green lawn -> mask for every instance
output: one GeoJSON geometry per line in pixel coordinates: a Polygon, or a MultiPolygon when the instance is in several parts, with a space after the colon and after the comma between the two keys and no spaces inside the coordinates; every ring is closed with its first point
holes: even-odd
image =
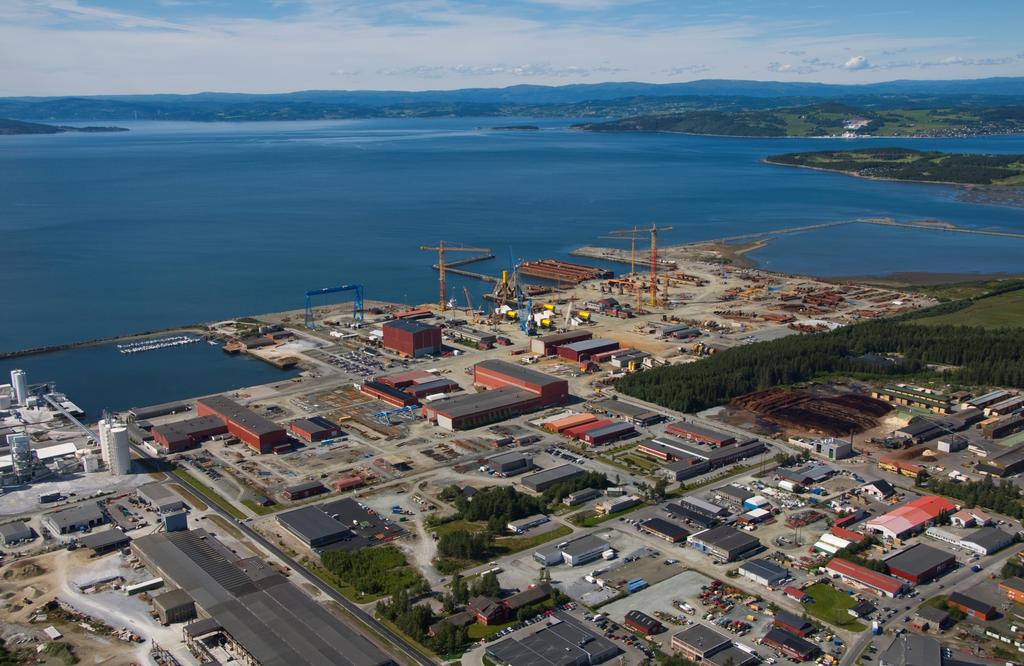
{"type": "Polygon", "coordinates": [[[925,325],[940,325],[944,324],[978,326],[989,328],[1024,327],[1024,289],[1014,291],[982,299],[959,311],[942,315],[913,320],[913,323],[925,325]]]}
{"type": "Polygon", "coordinates": [[[577,513],[569,518],[576,524],[583,527],[592,527],[628,514],[647,506],[644,502],[638,504],[621,511],[606,515],[597,515],[593,510],[588,510],[577,513]]]}
{"type": "Polygon", "coordinates": [[[813,599],[813,603],[804,604],[804,609],[810,615],[838,627],[851,631],[858,632],[863,631],[868,628],[846,611],[858,602],[851,596],[823,583],[819,583],[808,588],[804,591],[813,599]]]}
{"type": "Polygon", "coordinates": [[[218,506],[234,517],[240,520],[245,520],[247,516],[226,499],[210,487],[204,484],[198,479],[186,471],[178,469],[173,471],[174,475],[185,482],[200,493],[204,497],[218,506]]]}
{"type": "Polygon", "coordinates": [[[500,537],[495,540],[495,549],[501,555],[506,555],[536,547],[542,544],[571,534],[572,530],[569,526],[560,525],[556,528],[534,536],[500,537]]]}
{"type": "Polygon", "coordinates": [[[269,514],[283,508],[281,505],[262,506],[251,499],[244,499],[241,503],[256,514],[261,516],[269,514]]]}
{"type": "Polygon", "coordinates": [[[479,640],[482,638],[491,638],[503,629],[516,624],[516,619],[507,623],[491,625],[474,624],[467,626],[468,637],[472,640],[479,640]]]}

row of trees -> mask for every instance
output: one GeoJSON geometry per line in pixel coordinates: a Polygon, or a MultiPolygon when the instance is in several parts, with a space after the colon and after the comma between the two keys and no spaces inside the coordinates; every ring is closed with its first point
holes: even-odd
{"type": "Polygon", "coordinates": [[[983,507],[1001,514],[1017,518],[1024,518],[1024,494],[1019,487],[1006,479],[997,484],[991,477],[985,477],[979,481],[967,481],[963,482],[937,477],[928,481],[927,488],[932,492],[961,500],[967,508],[983,507]]]}
{"type": "Polygon", "coordinates": [[[604,473],[588,471],[579,477],[559,483],[545,490],[542,496],[545,503],[551,505],[561,503],[565,497],[573,493],[587,488],[604,489],[612,485],[604,473]]]}
{"type": "Polygon", "coordinates": [[[924,326],[913,323],[913,319],[964,307],[961,303],[942,305],[904,317],[860,323],[822,334],[795,336],[734,348],[692,364],[672,365],[626,376],[618,381],[617,388],[626,394],[683,412],[698,411],[722,404],[734,397],[775,386],[806,382],[820,375],[839,373],[879,377],[929,373],[928,363],[957,366],[940,376],[943,380],[971,385],[1024,387],[1024,356],[1019,353],[1022,331],[1018,329],[989,329],[952,325],[924,326]],[[882,366],[860,357],[866,354],[897,354],[902,362],[882,366]]]}
{"type": "Polygon", "coordinates": [[[387,545],[375,548],[367,548],[355,551],[330,550],[321,554],[321,561],[325,569],[343,582],[366,594],[391,594],[400,590],[416,589],[420,585],[425,583],[418,573],[408,566],[405,556],[394,546],[387,545]]]}
{"type": "Polygon", "coordinates": [[[883,561],[866,557],[862,554],[878,544],[877,538],[873,536],[869,536],[859,543],[852,543],[848,546],[836,552],[835,557],[849,561],[880,573],[889,574],[889,566],[883,561]]]}

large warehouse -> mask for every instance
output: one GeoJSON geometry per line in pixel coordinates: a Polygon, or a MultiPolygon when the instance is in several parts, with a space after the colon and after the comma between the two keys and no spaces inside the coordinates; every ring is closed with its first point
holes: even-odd
{"type": "Polygon", "coordinates": [[[849,561],[834,557],[825,567],[832,575],[837,575],[847,582],[873,591],[890,598],[894,598],[903,592],[906,587],[905,582],[895,577],[880,573],[849,561]]]}
{"type": "Polygon", "coordinates": [[[523,486],[535,492],[540,493],[557,484],[574,479],[584,474],[584,469],[575,465],[566,463],[562,465],[542,470],[522,477],[520,481],[523,486]]]}
{"type": "Polygon", "coordinates": [[[263,454],[271,453],[276,445],[288,444],[288,437],[284,428],[254,411],[220,395],[197,399],[196,406],[196,413],[201,416],[213,415],[221,419],[227,427],[229,432],[237,437],[247,445],[263,454]]]}
{"type": "Polygon", "coordinates": [[[924,544],[915,544],[889,557],[885,561],[889,569],[890,574],[915,585],[927,582],[956,566],[956,559],[954,555],[943,550],[924,544]]]}
{"type": "Polygon", "coordinates": [[[729,526],[721,526],[699,532],[688,537],[687,542],[696,549],[727,561],[733,561],[763,550],[763,546],[756,537],[729,526]]]}
{"type": "Polygon", "coordinates": [[[592,339],[559,346],[556,351],[558,356],[572,361],[586,361],[596,354],[619,349],[619,344],[617,341],[608,339],[592,339]]]}
{"type": "Polygon", "coordinates": [[[491,389],[506,387],[515,387],[523,389],[541,398],[544,407],[560,404],[569,397],[567,380],[555,377],[515,364],[499,360],[484,360],[474,366],[474,384],[491,389]]]}
{"type": "Polygon", "coordinates": [[[202,627],[205,635],[221,634],[236,653],[249,655],[255,663],[265,666],[298,666],[328,663],[346,666],[383,666],[395,663],[365,638],[337,619],[280,573],[257,557],[241,559],[204,529],[169,533],[157,533],[140,537],[133,542],[132,549],[152,573],[184,591],[208,617],[202,627]]]}
{"type": "Polygon", "coordinates": [[[581,330],[575,330],[535,337],[531,342],[531,353],[540,354],[546,356],[555,354],[556,349],[560,346],[574,343],[591,339],[592,335],[589,331],[581,330]]]}
{"type": "Polygon", "coordinates": [[[221,418],[211,415],[206,415],[152,427],[151,433],[154,439],[162,448],[164,453],[169,454],[175,453],[196,447],[204,440],[219,434],[228,432],[227,426],[221,418]]]}
{"type": "Polygon", "coordinates": [[[468,429],[511,418],[515,416],[562,403],[568,398],[568,382],[518,365],[498,360],[486,360],[474,365],[474,384],[490,390],[432,401],[423,406],[424,417],[449,430],[468,429]]]}
{"type": "Polygon", "coordinates": [[[397,320],[386,322],[383,326],[383,345],[385,349],[395,351],[405,356],[416,358],[430,354],[440,354],[442,347],[442,332],[439,327],[427,324],[414,320],[397,320]]]}
{"type": "Polygon", "coordinates": [[[902,539],[923,530],[945,513],[949,514],[957,510],[957,506],[945,498],[934,496],[922,496],[890,512],[866,522],[867,529],[880,533],[890,539],[902,539]]]}

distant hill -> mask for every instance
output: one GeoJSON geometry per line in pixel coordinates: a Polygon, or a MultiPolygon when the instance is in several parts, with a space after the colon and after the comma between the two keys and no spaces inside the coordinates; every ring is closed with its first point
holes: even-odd
{"type": "Polygon", "coordinates": [[[385,117],[478,116],[508,116],[513,115],[614,117],[689,109],[751,109],[808,104],[828,99],[864,106],[893,109],[899,106],[985,106],[1024,103],[1024,76],[983,79],[939,81],[896,81],[861,85],[708,79],[681,83],[661,84],[621,82],[556,86],[522,85],[501,88],[413,91],[340,91],[314,90],[275,94],[258,94],[207,92],[195,94],[111,95],[64,97],[0,97],[0,116],[39,121],[152,119],[169,120],[282,120],[385,117]]]}
{"type": "Polygon", "coordinates": [[[47,134],[52,134],[68,132],[110,132],[129,131],[125,128],[115,127],[79,127],[59,126],[27,122],[9,119],[0,118],[0,135],[47,134]]]}

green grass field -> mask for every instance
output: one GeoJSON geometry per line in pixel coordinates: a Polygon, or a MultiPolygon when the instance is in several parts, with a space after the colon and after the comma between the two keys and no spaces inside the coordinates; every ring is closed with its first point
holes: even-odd
{"type": "Polygon", "coordinates": [[[968,307],[957,312],[914,320],[914,323],[924,325],[941,325],[946,324],[972,326],[978,326],[986,328],[997,328],[1024,327],[1024,289],[978,300],[968,307]]]}
{"type": "Polygon", "coordinates": [[[804,608],[809,615],[833,625],[850,631],[859,632],[868,629],[865,625],[852,616],[846,611],[857,603],[853,597],[825,584],[819,583],[808,588],[804,591],[813,599],[813,603],[805,604],[804,608]]]}

